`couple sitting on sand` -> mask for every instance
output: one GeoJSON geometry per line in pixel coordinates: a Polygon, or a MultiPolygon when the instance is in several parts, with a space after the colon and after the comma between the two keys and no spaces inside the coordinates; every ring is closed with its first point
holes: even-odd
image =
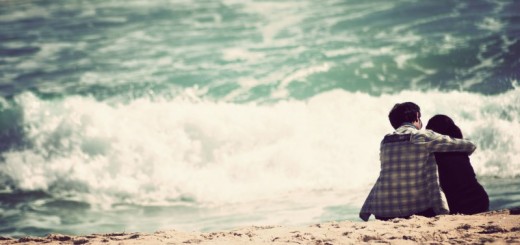
{"type": "Polygon", "coordinates": [[[425,130],[420,130],[422,126],[420,107],[410,101],[402,104],[396,104],[389,113],[389,120],[396,131],[385,136],[380,145],[380,153],[381,169],[379,177],[368,196],[359,214],[360,218],[367,221],[372,213],[376,219],[385,220],[396,218],[407,218],[413,215],[432,217],[439,214],[473,214],[487,211],[489,206],[488,196],[484,189],[477,181],[468,156],[475,151],[476,146],[468,140],[463,139],[461,131],[450,118],[444,115],[437,115],[430,119],[425,130]],[[449,211],[441,195],[444,191],[449,207],[449,211]]]}

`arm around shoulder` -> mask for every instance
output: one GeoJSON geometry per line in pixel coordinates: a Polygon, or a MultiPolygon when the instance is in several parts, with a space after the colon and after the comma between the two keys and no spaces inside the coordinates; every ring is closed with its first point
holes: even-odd
{"type": "Polygon", "coordinates": [[[475,144],[468,140],[462,139],[452,138],[448,136],[439,134],[434,132],[430,130],[426,130],[425,137],[426,135],[426,142],[431,153],[432,152],[465,152],[471,155],[477,148],[475,144]]]}

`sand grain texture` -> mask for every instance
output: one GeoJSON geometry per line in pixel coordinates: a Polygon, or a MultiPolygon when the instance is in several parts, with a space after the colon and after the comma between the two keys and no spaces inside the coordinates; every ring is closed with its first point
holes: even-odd
{"type": "Polygon", "coordinates": [[[314,244],[318,245],[333,244],[470,244],[520,244],[520,220],[519,209],[509,209],[468,216],[464,215],[448,215],[431,218],[414,216],[410,219],[396,219],[384,222],[373,220],[366,222],[353,222],[349,221],[324,223],[300,227],[266,226],[252,226],[229,231],[203,233],[199,232],[159,231],[151,234],[147,233],[125,233],[95,234],[84,236],[72,236],[56,234],[52,234],[45,237],[28,237],[17,239],[0,237],[0,244],[314,244]]]}

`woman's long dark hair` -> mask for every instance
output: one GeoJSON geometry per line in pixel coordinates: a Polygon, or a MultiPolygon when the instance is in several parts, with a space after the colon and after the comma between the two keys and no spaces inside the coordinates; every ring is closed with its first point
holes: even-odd
{"type": "Polygon", "coordinates": [[[463,137],[462,133],[460,129],[454,122],[451,118],[445,115],[434,115],[428,122],[425,129],[429,129],[440,134],[447,135],[453,138],[457,138],[462,139],[463,137]]]}

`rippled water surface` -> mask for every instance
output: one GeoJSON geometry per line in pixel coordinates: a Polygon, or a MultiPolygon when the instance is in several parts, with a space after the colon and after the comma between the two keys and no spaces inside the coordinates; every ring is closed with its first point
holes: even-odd
{"type": "Polygon", "coordinates": [[[490,195],[492,209],[519,206],[520,144],[520,91],[518,84],[520,65],[520,2],[511,0],[439,1],[359,1],[355,0],[321,1],[186,0],[164,1],[0,1],[0,221],[0,236],[44,235],[53,232],[72,234],[173,229],[209,231],[248,225],[297,225],[333,220],[358,220],[357,212],[379,172],[379,143],[382,136],[392,130],[387,120],[388,109],[397,102],[414,101],[421,106],[424,121],[438,113],[449,115],[478,147],[471,160],[478,177],[490,195]]]}

